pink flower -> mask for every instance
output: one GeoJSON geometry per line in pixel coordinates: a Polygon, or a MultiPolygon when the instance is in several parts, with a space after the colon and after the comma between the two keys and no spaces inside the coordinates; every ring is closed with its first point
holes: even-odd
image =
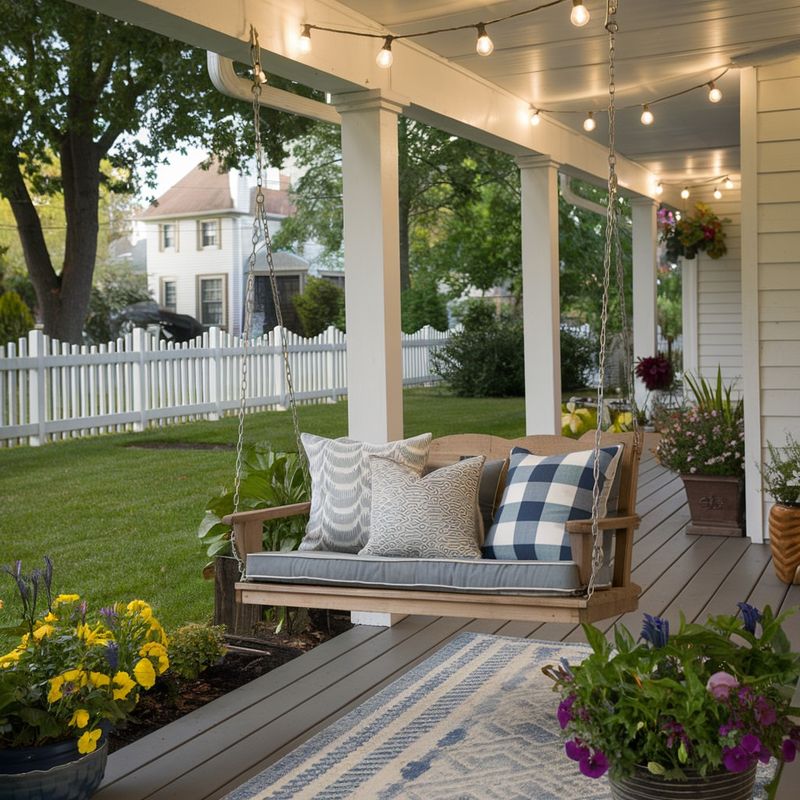
{"type": "Polygon", "coordinates": [[[721,700],[727,699],[731,690],[739,686],[738,680],[732,675],[723,671],[712,674],[707,683],[707,689],[716,699],[721,700]]]}

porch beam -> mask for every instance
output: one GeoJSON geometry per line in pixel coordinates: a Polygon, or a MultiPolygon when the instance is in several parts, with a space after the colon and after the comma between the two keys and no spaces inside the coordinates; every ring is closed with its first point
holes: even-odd
{"type": "MultiPolygon", "coordinates": [[[[632,282],[633,304],[633,346],[634,362],[639,359],[655,355],[657,348],[657,310],[656,306],[657,284],[656,270],[657,266],[657,215],[658,202],[645,198],[636,198],[631,201],[632,213],[632,282]]],[[[637,380],[635,384],[636,407],[644,408],[648,393],[643,383],[637,380]]]]}
{"type": "MultiPolygon", "coordinates": [[[[244,63],[249,63],[249,26],[254,25],[259,32],[264,70],[331,93],[382,88],[410,98],[405,115],[515,156],[545,152],[572,175],[606,182],[608,159],[606,147],[546,115],[535,129],[528,122],[531,97],[519,97],[437,55],[412,40],[393,41],[394,64],[388,71],[378,68],[374,59],[381,40],[332,34],[315,31],[313,52],[303,55],[297,49],[301,23],[325,22],[326,26],[388,33],[379,23],[331,0],[306,0],[302,3],[277,0],[246,0],[232,8],[230,4],[204,0],[188,3],[183,0],[72,0],[80,4],[244,63]]],[[[622,194],[654,197],[658,178],[638,164],[618,154],[617,169],[622,194]]]]}
{"type": "Polygon", "coordinates": [[[558,203],[558,162],[546,156],[525,156],[517,159],[521,180],[521,229],[526,429],[527,435],[560,433],[561,423],[559,251],[558,203]]]}
{"type": "Polygon", "coordinates": [[[402,101],[379,90],[338,95],[333,100],[341,119],[345,273],[347,278],[345,305],[347,332],[348,433],[354,438],[374,442],[389,441],[403,437],[402,354],[401,342],[398,160],[397,119],[403,108],[402,101]]]}

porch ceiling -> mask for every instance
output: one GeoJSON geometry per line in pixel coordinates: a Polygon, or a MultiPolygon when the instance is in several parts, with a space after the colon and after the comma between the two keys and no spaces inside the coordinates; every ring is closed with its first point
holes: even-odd
{"type": "MultiPolygon", "coordinates": [[[[729,65],[733,57],[794,40],[800,53],[800,0],[670,0],[620,0],[618,13],[617,76],[618,104],[636,106],[618,114],[617,141],[619,151],[668,182],[691,181],[739,171],[739,72],[734,68],[717,82],[724,98],[717,106],[708,102],[706,91],[700,90],[654,105],[655,123],[647,128],[640,123],[640,104],[712,79],[729,65]]],[[[605,0],[585,0],[592,19],[583,29],[569,24],[570,2],[491,26],[488,30],[496,48],[488,59],[475,52],[475,33],[469,30],[437,34],[416,39],[418,44],[541,108],[552,109],[557,120],[582,133],[584,112],[607,106],[607,39],[603,26],[605,0]]],[[[344,5],[372,19],[394,35],[474,23],[533,8],[536,0],[485,3],[479,0],[344,0],[344,5]]],[[[607,140],[607,119],[601,113],[591,138],[601,143],[607,140]]],[[[318,39],[332,34],[314,33],[318,39]]]]}

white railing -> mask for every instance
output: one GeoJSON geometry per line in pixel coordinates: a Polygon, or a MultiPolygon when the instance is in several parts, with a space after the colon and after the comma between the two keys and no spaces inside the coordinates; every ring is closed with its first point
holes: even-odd
{"type": "MultiPolygon", "coordinates": [[[[216,419],[239,408],[240,368],[243,349],[241,339],[214,328],[192,342],[177,344],[163,342],[140,328],[108,345],[85,347],[52,340],[40,331],[31,331],[27,338],[0,348],[0,446],[19,444],[39,445],[47,441],[111,432],[140,431],[152,425],[200,419],[216,419]]],[[[296,399],[301,402],[336,401],[346,394],[346,335],[332,327],[311,340],[286,331],[286,337],[296,399]]],[[[248,384],[246,408],[252,411],[286,407],[287,393],[279,327],[248,345],[248,384]]],[[[415,333],[402,336],[404,386],[438,381],[430,367],[431,352],[446,342],[450,334],[426,327],[415,333]]]]}

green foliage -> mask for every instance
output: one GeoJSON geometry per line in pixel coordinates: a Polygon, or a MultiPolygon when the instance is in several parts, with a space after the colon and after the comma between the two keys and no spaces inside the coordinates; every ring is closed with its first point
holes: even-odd
{"type": "Polygon", "coordinates": [[[224,626],[205,625],[190,623],[177,629],[170,634],[168,650],[170,665],[170,672],[186,679],[195,679],[208,667],[220,661],[227,651],[224,637],[225,631],[224,626]]]}
{"type": "Polygon", "coordinates": [[[744,408],[742,399],[734,400],[732,396],[733,385],[723,386],[720,366],[718,367],[716,379],[713,384],[702,376],[694,377],[690,374],[684,375],[684,379],[689,387],[694,399],[694,403],[701,412],[713,412],[723,417],[728,424],[733,424],[736,420],[743,420],[744,408]]]}
{"type": "Polygon", "coordinates": [[[578,665],[546,668],[563,697],[558,712],[559,723],[573,740],[566,745],[584,773],[597,778],[609,765],[612,776],[621,778],[632,774],[636,765],[647,765],[652,773],[675,779],[694,769],[702,775],[734,768],[739,757],[753,765],[764,752],[782,761],[785,746],[794,751],[793,741],[800,738],[789,717],[798,711],[791,706],[791,696],[800,672],[800,655],[792,653],[781,625],[788,613],[775,618],[768,606],[763,613],[741,602],[742,618],[728,614],[709,618],[705,625],[688,623],[682,618],[678,633],[670,637],[668,621],[646,615],[639,643],[624,626],[616,626],[613,646],[595,626],[584,625],[586,636],[594,652],[578,665]],[[745,736],[757,737],[756,751],[745,749],[753,740],[745,736]]]}
{"type": "Polygon", "coordinates": [[[787,434],[785,447],[780,448],[769,442],[767,444],[770,456],[768,461],[759,467],[768,492],[776,502],[785,505],[800,505],[800,442],[796,441],[791,435],[787,434]]]}
{"type": "Polygon", "coordinates": [[[123,266],[108,268],[92,288],[89,310],[86,320],[84,330],[90,344],[103,344],[115,339],[119,332],[113,316],[131,303],[152,299],[147,287],[147,281],[145,273],[136,273],[123,266]]]}
{"type": "MultiPolygon", "coordinates": [[[[304,502],[311,498],[306,484],[303,460],[295,453],[276,453],[266,441],[247,448],[243,456],[242,478],[240,484],[239,511],[268,508],[304,502]]],[[[223,522],[222,518],[234,512],[234,491],[225,491],[220,495],[213,498],[207,503],[205,516],[198,529],[197,534],[204,546],[209,557],[230,555],[232,551],[231,544],[231,527],[223,522]]],[[[297,548],[304,534],[307,514],[287,518],[264,521],[263,550],[268,551],[289,551],[297,548]]]]}
{"type": "Polygon", "coordinates": [[[293,302],[303,329],[303,335],[310,338],[322,333],[331,325],[336,325],[343,319],[345,298],[344,291],[332,282],[323,278],[311,276],[307,278],[304,291],[293,297],[293,302]]]}
{"type": "Polygon", "coordinates": [[[667,257],[670,262],[676,262],[678,257],[695,258],[698,252],[705,252],[711,259],[719,259],[727,253],[726,238],[722,223],[730,223],[729,219],[720,220],[707,204],[696,202],[694,214],[685,214],[679,220],[670,210],[664,209],[659,210],[659,223],[661,240],[666,243],[667,257]]]}
{"type": "Polygon", "coordinates": [[[570,392],[586,387],[592,371],[597,366],[598,358],[598,343],[593,335],[585,336],[563,327],[560,332],[561,362],[561,391],[570,392]]]}
{"type": "Polygon", "coordinates": [[[0,295],[0,347],[12,342],[16,343],[19,338],[25,337],[34,326],[34,319],[29,309],[17,292],[10,290],[0,295]]]}
{"type": "Polygon", "coordinates": [[[433,272],[426,269],[418,269],[412,273],[410,287],[403,292],[401,297],[402,329],[405,333],[414,333],[427,325],[441,331],[448,330],[448,318],[446,297],[439,292],[438,282],[433,272]]]}
{"type": "Polygon", "coordinates": [[[675,341],[682,332],[682,276],[680,270],[674,265],[667,264],[665,269],[660,268],[658,272],[657,301],[657,322],[667,343],[667,357],[671,360],[674,372],[680,372],[682,366],[680,354],[674,353],[672,348],[675,341]]]}
{"type": "Polygon", "coordinates": [[[456,395],[464,397],[500,397],[524,395],[523,334],[522,321],[519,316],[505,309],[497,312],[492,304],[480,301],[469,304],[461,321],[462,329],[452,334],[448,342],[432,355],[432,370],[446,381],[456,395]]]}

